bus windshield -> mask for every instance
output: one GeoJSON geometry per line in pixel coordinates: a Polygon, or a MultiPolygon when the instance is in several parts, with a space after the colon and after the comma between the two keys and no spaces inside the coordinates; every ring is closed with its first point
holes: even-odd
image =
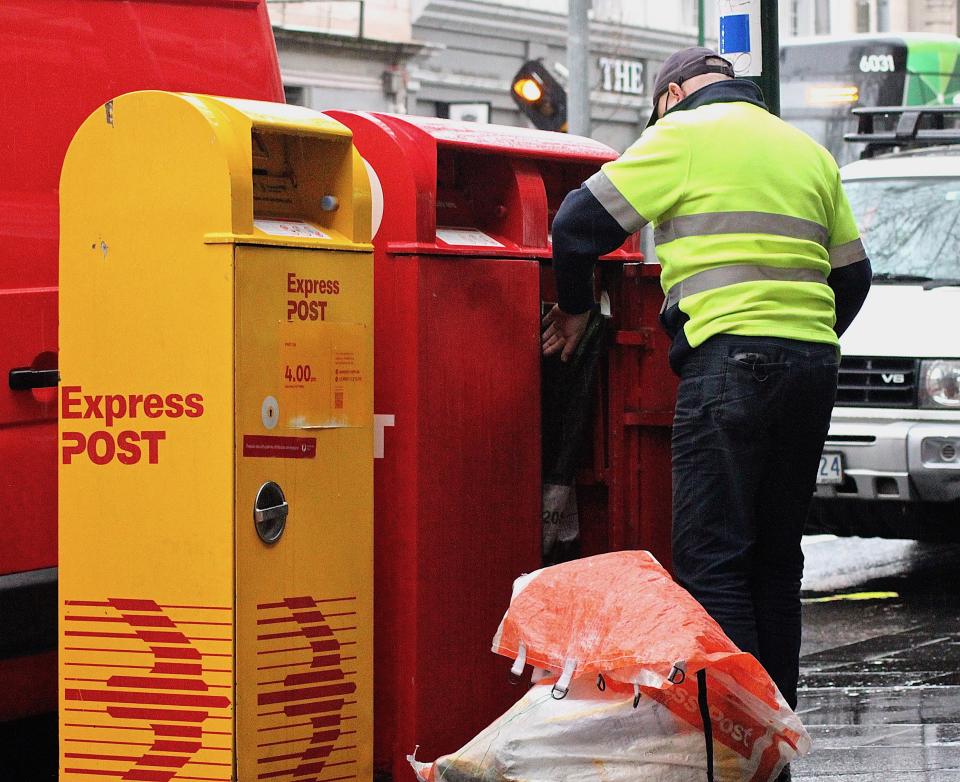
{"type": "Polygon", "coordinates": [[[960,39],[950,36],[925,36],[906,34],[902,36],[861,36],[845,39],[817,39],[783,43],[780,53],[781,101],[783,119],[804,131],[829,150],[841,165],[858,158],[863,146],[844,142],[843,134],[857,131],[857,122],[850,112],[855,106],[889,106],[947,104],[960,102],[960,73],[955,66],[960,48],[960,39]]]}
{"type": "Polygon", "coordinates": [[[960,178],[933,177],[849,180],[844,185],[877,280],[913,281],[960,279],[960,178]]]}
{"type": "Polygon", "coordinates": [[[904,101],[907,48],[904,43],[888,39],[865,43],[846,41],[785,45],[781,49],[781,103],[783,119],[804,131],[829,150],[841,165],[856,159],[861,151],[857,146],[844,142],[843,135],[857,130],[857,123],[849,111],[855,106],[901,105],[904,101]]]}

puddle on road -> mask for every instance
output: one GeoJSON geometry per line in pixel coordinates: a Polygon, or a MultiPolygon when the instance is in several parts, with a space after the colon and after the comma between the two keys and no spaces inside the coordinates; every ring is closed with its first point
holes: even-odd
{"type": "Polygon", "coordinates": [[[807,564],[804,580],[804,625],[799,712],[814,742],[810,756],[794,764],[793,782],[833,780],[840,782],[922,782],[960,782],[960,595],[956,575],[960,570],[960,546],[819,536],[803,540],[807,564]]]}

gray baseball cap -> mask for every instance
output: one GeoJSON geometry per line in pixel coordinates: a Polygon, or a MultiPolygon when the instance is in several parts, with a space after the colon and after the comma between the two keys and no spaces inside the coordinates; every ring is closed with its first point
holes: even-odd
{"type": "Polygon", "coordinates": [[[731,63],[711,49],[704,47],[690,47],[674,53],[665,61],[656,78],[653,91],[653,109],[647,127],[657,122],[657,104],[659,99],[667,90],[670,83],[681,85],[686,80],[692,77],[709,73],[719,73],[733,78],[735,74],[731,63]]]}

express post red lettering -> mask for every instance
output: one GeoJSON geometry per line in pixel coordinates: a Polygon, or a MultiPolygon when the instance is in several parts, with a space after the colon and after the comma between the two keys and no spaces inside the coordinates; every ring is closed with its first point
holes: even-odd
{"type": "Polygon", "coordinates": [[[67,466],[84,456],[94,465],[103,466],[115,461],[127,466],[142,462],[145,451],[147,464],[159,464],[161,443],[167,439],[167,432],[160,429],[139,430],[126,428],[118,432],[111,431],[116,422],[144,417],[152,419],[165,418],[198,418],[204,414],[204,399],[201,393],[139,394],[84,394],[81,386],[64,386],[61,390],[61,416],[62,420],[81,419],[97,419],[103,421],[105,428],[90,432],[62,431],[61,460],[67,466]]]}

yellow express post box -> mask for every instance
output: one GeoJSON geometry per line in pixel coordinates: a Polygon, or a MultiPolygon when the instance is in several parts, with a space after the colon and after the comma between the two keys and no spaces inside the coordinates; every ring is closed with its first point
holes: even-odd
{"type": "Polygon", "coordinates": [[[95,112],[79,129],[66,157],[61,180],[59,501],[60,779],[185,780],[369,780],[372,772],[372,273],[368,179],[346,127],[299,107],[162,92],[138,92],[118,97],[95,112]]]}

